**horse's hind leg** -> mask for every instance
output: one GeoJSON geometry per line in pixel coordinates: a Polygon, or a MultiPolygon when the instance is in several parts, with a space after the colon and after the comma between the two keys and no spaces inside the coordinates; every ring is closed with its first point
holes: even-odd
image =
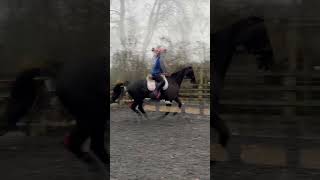
{"type": "Polygon", "coordinates": [[[138,104],[138,108],[144,117],[149,120],[149,118],[146,113],[143,107],[143,102],[139,102],[138,104]]]}
{"type": "MultiPolygon", "coordinates": [[[[6,131],[10,131],[15,130],[18,128],[16,124],[20,121],[23,116],[27,114],[30,109],[32,108],[36,98],[35,97],[34,93],[33,95],[29,95],[29,97],[25,97],[21,99],[17,98],[10,98],[8,103],[6,107],[5,113],[5,117],[7,120],[7,124],[6,131]]],[[[28,94],[23,95],[26,96],[28,96],[28,94]]]]}
{"type": "Polygon", "coordinates": [[[138,105],[138,103],[134,101],[130,106],[130,108],[140,116],[141,116],[141,115],[137,109],[136,108],[138,105]]]}

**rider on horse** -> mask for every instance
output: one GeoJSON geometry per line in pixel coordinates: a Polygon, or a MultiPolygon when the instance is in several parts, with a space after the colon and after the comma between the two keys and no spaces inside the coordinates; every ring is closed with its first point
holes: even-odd
{"type": "Polygon", "coordinates": [[[165,81],[161,75],[164,74],[168,74],[166,68],[163,54],[167,51],[165,50],[167,49],[158,47],[159,48],[152,48],[152,52],[155,54],[154,57],[155,63],[151,71],[152,78],[157,82],[158,82],[156,88],[154,92],[155,97],[158,99],[160,98],[161,92],[160,94],[161,88],[165,85],[165,81]]]}

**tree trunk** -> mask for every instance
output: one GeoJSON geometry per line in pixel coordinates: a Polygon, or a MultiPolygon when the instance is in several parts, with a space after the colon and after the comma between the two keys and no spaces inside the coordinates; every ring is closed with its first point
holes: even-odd
{"type": "Polygon", "coordinates": [[[145,38],[143,42],[142,51],[142,61],[146,60],[145,59],[145,55],[148,47],[152,39],[154,31],[155,31],[157,24],[159,20],[161,7],[161,4],[159,0],[155,0],[152,10],[151,10],[148,22],[148,29],[145,38]]]}
{"type": "Polygon", "coordinates": [[[125,26],[125,0],[120,0],[120,15],[119,28],[119,32],[121,45],[122,45],[125,50],[126,48],[126,41],[125,26]]]}

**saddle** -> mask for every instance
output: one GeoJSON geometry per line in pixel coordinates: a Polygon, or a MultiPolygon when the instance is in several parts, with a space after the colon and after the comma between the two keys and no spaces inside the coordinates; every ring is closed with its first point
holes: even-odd
{"type": "MultiPolygon", "coordinates": [[[[154,91],[156,88],[156,82],[157,81],[153,80],[152,75],[149,74],[146,79],[147,81],[147,87],[149,91],[154,91]]],[[[165,82],[165,84],[162,89],[165,90],[167,90],[169,85],[167,80],[165,76],[163,75],[161,75],[165,82]]]]}

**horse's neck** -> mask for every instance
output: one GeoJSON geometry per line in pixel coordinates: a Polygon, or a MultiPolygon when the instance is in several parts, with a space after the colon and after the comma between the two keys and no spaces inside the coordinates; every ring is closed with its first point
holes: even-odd
{"type": "Polygon", "coordinates": [[[225,76],[229,66],[230,65],[237,45],[235,40],[237,36],[238,35],[236,31],[231,30],[227,32],[218,34],[220,37],[215,39],[214,42],[216,45],[214,52],[214,57],[215,61],[213,61],[214,66],[213,67],[214,74],[218,75],[220,79],[221,77],[223,80],[225,76]]]}
{"type": "Polygon", "coordinates": [[[186,73],[186,70],[182,70],[182,71],[177,73],[176,76],[177,77],[174,77],[177,84],[180,86],[186,73]]]}

